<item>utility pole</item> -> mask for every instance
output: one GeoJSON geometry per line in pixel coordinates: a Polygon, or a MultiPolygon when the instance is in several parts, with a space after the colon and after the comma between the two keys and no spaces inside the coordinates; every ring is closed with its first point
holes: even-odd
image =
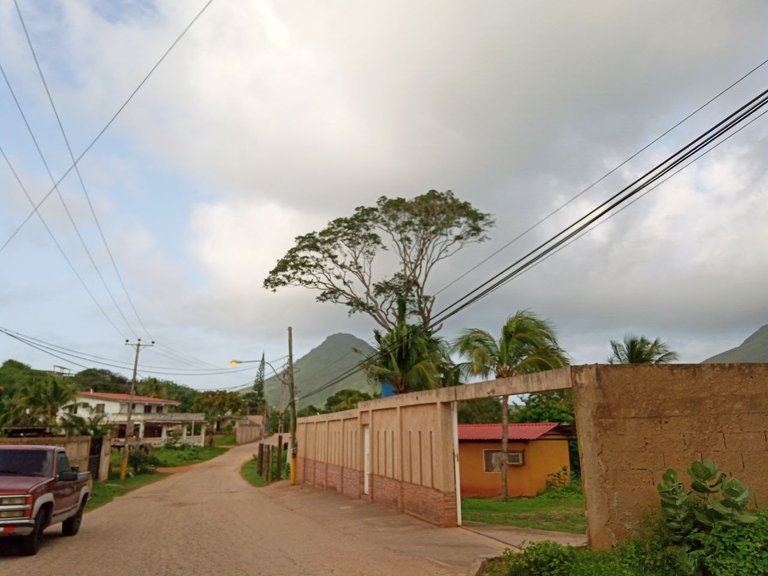
{"type": "Polygon", "coordinates": [[[288,347],[289,351],[288,358],[288,379],[290,410],[290,426],[291,448],[290,477],[291,485],[296,485],[297,448],[296,431],[297,426],[296,405],[292,344],[292,327],[288,326],[288,347]]]}
{"type": "Polygon", "coordinates": [[[130,391],[130,396],[128,404],[124,443],[121,459],[120,477],[121,481],[125,479],[127,471],[129,447],[129,432],[132,432],[133,425],[132,421],[134,397],[136,389],[137,377],[137,371],[140,348],[152,346],[156,343],[153,341],[149,344],[142,344],[141,339],[137,339],[137,343],[131,344],[127,339],[124,344],[135,348],[135,356],[130,391]]]}

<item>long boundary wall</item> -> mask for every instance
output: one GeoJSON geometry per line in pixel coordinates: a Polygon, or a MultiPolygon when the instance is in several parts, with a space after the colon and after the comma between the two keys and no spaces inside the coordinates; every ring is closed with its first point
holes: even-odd
{"type": "Polygon", "coordinates": [[[456,492],[458,461],[455,420],[456,401],[573,388],[590,545],[594,548],[608,548],[621,540],[648,511],[659,506],[655,487],[668,466],[684,472],[694,459],[712,459],[724,470],[752,488],[753,503],[768,508],[768,364],[706,364],[702,365],[674,365],[580,366],[456,387],[412,393],[361,403],[356,410],[299,419],[297,481],[337,491],[428,520],[443,527],[460,523],[456,492]]]}

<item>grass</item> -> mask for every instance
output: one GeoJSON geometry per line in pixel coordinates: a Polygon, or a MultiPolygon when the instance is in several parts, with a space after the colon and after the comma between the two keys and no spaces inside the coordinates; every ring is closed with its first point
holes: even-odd
{"type": "Polygon", "coordinates": [[[214,445],[218,447],[227,447],[236,445],[236,439],[234,434],[225,434],[223,435],[218,435],[214,436],[214,445]]]}
{"type": "Polygon", "coordinates": [[[157,458],[159,467],[173,467],[184,466],[209,460],[223,454],[228,449],[221,447],[212,447],[186,446],[188,447],[168,448],[159,448],[152,451],[151,455],[157,458]]]}
{"type": "Polygon", "coordinates": [[[268,483],[258,472],[258,463],[256,459],[250,459],[242,465],[240,472],[244,479],[254,486],[261,487],[268,485],[268,483]]]}
{"type": "Polygon", "coordinates": [[[584,499],[583,494],[574,490],[552,490],[533,498],[518,498],[510,499],[506,502],[498,499],[489,499],[467,498],[462,500],[462,520],[484,523],[582,534],[586,532],[586,523],[584,499]]]}
{"type": "Polygon", "coordinates": [[[111,502],[114,498],[141,487],[155,482],[164,478],[167,474],[156,472],[141,474],[131,477],[127,477],[123,480],[119,480],[119,471],[116,478],[103,481],[94,481],[92,493],[91,497],[86,507],[86,511],[92,510],[111,502]]]}

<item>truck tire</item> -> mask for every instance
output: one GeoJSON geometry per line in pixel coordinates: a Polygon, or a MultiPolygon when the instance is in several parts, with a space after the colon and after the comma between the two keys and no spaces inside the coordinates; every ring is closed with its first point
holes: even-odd
{"type": "Polygon", "coordinates": [[[31,534],[23,537],[19,540],[19,550],[21,555],[28,556],[34,555],[38,552],[40,545],[44,528],[46,523],[47,515],[45,510],[40,510],[37,514],[35,518],[34,528],[31,534]]]}
{"type": "Polygon", "coordinates": [[[83,514],[85,505],[85,502],[83,502],[75,515],[65,520],[62,524],[62,532],[63,536],[72,536],[76,535],[79,531],[82,521],[83,514]]]}

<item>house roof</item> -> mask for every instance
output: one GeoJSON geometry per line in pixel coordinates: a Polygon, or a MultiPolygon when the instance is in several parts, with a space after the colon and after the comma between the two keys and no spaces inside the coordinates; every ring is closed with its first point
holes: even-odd
{"type": "MultiPolygon", "coordinates": [[[[460,441],[501,440],[502,426],[497,423],[492,424],[462,424],[458,425],[458,438],[460,441]]],[[[517,423],[508,425],[508,436],[509,440],[535,440],[556,428],[560,424],[556,423],[546,422],[544,423],[517,423]]]]}
{"type": "Polygon", "coordinates": [[[176,406],[182,404],[179,401],[154,397],[135,395],[132,396],[128,394],[105,392],[79,392],[77,396],[84,398],[89,398],[116,401],[117,402],[130,402],[137,403],[150,404],[171,405],[176,406]]]}

